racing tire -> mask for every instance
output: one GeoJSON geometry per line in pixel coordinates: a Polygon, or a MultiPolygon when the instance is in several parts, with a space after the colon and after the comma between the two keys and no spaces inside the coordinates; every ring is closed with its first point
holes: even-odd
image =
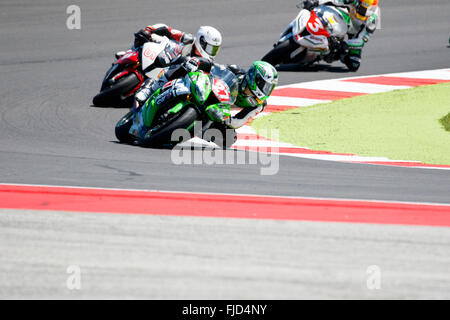
{"type": "Polygon", "coordinates": [[[130,74],[121,79],[117,82],[110,86],[104,89],[93,98],[93,102],[94,106],[101,107],[131,107],[133,100],[133,95],[122,100],[122,95],[131,91],[135,88],[140,84],[140,80],[135,73],[130,73],[130,74]]]}
{"type": "Polygon", "coordinates": [[[213,142],[221,148],[228,149],[236,142],[237,138],[237,134],[235,129],[229,128],[225,125],[217,122],[214,122],[210,127],[204,134],[203,137],[205,140],[213,142]]]}
{"type": "Polygon", "coordinates": [[[132,143],[135,139],[135,137],[128,133],[133,123],[133,112],[131,111],[124,116],[119,120],[115,127],[115,133],[116,137],[120,142],[125,143],[132,143]]]}
{"type": "Polygon", "coordinates": [[[292,38],[279,43],[261,59],[261,60],[269,63],[274,66],[278,65],[282,63],[289,63],[291,59],[290,58],[290,54],[300,46],[295,43],[292,38]]]}
{"type": "MultiPolygon", "coordinates": [[[[178,129],[186,129],[192,125],[199,116],[198,112],[195,108],[191,106],[187,106],[185,109],[175,115],[164,123],[156,126],[149,131],[144,138],[138,140],[139,144],[144,147],[159,147],[169,143],[174,144],[178,143],[183,141],[173,141],[171,140],[173,132],[178,129]]],[[[188,132],[189,138],[192,137],[192,132],[188,132]]]]}

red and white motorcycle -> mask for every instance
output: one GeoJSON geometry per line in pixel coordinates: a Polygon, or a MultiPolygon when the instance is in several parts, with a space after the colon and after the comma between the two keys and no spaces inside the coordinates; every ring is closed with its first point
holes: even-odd
{"type": "Polygon", "coordinates": [[[155,62],[160,55],[164,53],[168,46],[177,44],[171,44],[172,41],[165,37],[160,37],[157,42],[147,42],[142,46],[128,51],[114,62],[106,74],[102,83],[100,91],[93,99],[93,105],[100,107],[131,107],[135,93],[140,87],[146,78],[156,78],[163,68],[156,66],[155,62]]]}
{"type": "Polygon", "coordinates": [[[322,5],[310,10],[302,9],[297,16],[287,27],[280,36],[280,38],[272,50],[267,53],[261,60],[265,61],[275,66],[279,64],[298,64],[307,66],[323,59],[328,62],[338,59],[338,55],[342,49],[341,44],[347,33],[350,19],[348,14],[345,10],[331,6],[322,5]]]}

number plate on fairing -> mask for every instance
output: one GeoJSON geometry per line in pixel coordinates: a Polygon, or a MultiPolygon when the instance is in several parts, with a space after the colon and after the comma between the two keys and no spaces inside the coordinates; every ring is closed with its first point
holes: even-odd
{"type": "Polygon", "coordinates": [[[330,35],[326,29],[325,28],[322,22],[313,10],[311,13],[310,19],[306,25],[307,29],[311,35],[318,36],[322,36],[329,37],[330,35]]]}
{"type": "Polygon", "coordinates": [[[223,81],[219,79],[215,78],[213,81],[213,84],[212,89],[215,95],[221,102],[228,103],[230,100],[230,91],[227,84],[223,81]]]}
{"type": "Polygon", "coordinates": [[[153,64],[158,56],[165,48],[169,40],[165,37],[164,36],[164,40],[160,43],[150,42],[145,43],[142,49],[142,69],[145,70],[151,65],[153,64]]]}

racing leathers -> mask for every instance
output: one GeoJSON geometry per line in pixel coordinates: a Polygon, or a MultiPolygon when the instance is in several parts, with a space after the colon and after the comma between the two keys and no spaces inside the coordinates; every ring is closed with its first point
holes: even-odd
{"type": "MultiPolygon", "coordinates": [[[[133,50],[143,45],[147,42],[156,42],[160,43],[165,38],[169,39],[164,50],[154,62],[154,67],[166,67],[172,63],[178,56],[188,56],[194,53],[194,38],[192,34],[179,31],[164,24],[155,24],[140,30],[134,34],[135,39],[132,48],[133,50]]],[[[116,52],[116,59],[127,53],[124,51],[116,52]]]]}
{"type": "MultiPolygon", "coordinates": [[[[195,48],[193,35],[173,29],[162,24],[157,25],[149,26],[144,30],[141,30],[135,34],[135,39],[144,39],[143,42],[139,40],[135,40],[135,45],[142,45],[141,42],[144,43],[147,35],[158,41],[158,37],[166,37],[170,40],[165,49],[158,57],[154,64],[155,67],[164,68],[171,66],[168,73],[163,74],[159,79],[155,80],[150,78],[144,81],[141,87],[137,92],[135,98],[136,102],[135,103],[136,108],[148,99],[152,93],[162,86],[166,82],[170,81],[169,78],[174,79],[174,75],[178,75],[181,69],[175,73],[174,69],[178,69],[188,61],[191,60],[187,57],[199,57],[198,51],[195,48]]],[[[204,62],[207,58],[202,58],[197,61],[192,60],[192,64],[200,63],[200,61],[204,62]]]]}
{"type": "Polygon", "coordinates": [[[348,67],[350,71],[356,71],[360,68],[362,50],[366,42],[368,42],[371,36],[376,29],[380,14],[380,10],[377,6],[376,12],[365,20],[359,19],[354,10],[355,0],[304,0],[303,3],[305,9],[310,10],[320,5],[331,5],[344,10],[348,17],[350,18],[348,22],[348,33],[347,31],[348,38],[345,42],[344,49],[339,59],[348,67]]]}
{"type": "Polygon", "coordinates": [[[159,36],[164,37],[164,36],[171,40],[184,44],[192,44],[194,40],[193,34],[183,32],[172,28],[164,24],[156,24],[154,25],[150,25],[143,29],[142,29],[135,33],[135,38],[134,47],[138,47],[143,45],[146,41],[152,41],[152,36],[155,35],[159,36]]]}
{"type": "Polygon", "coordinates": [[[267,101],[265,100],[260,104],[252,95],[245,92],[245,86],[244,81],[246,73],[246,70],[236,65],[228,65],[227,68],[235,74],[238,79],[239,83],[239,90],[237,98],[233,106],[243,109],[229,119],[227,125],[232,128],[236,129],[244,125],[248,122],[248,120],[254,117],[258,114],[263,111],[267,104],[267,101]]]}
{"type": "Polygon", "coordinates": [[[159,78],[155,80],[150,78],[144,81],[144,82],[140,88],[136,93],[135,98],[135,107],[137,108],[141,105],[156,91],[160,88],[166,83],[174,79],[183,77],[185,75],[189,72],[198,70],[198,69],[209,72],[212,62],[207,59],[198,57],[192,57],[180,55],[170,61],[170,66],[166,70],[159,78]]]}
{"type": "MultiPolygon", "coordinates": [[[[142,86],[136,94],[135,98],[136,102],[133,111],[135,115],[135,120],[130,130],[130,132],[141,140],[145,138],[149,128],[146,122],[147,117],[143,113],[142,106],[154,92],[161,88],[164,91],[157,97],[156,104],[160,107],[172,103],[177,99],[190,93],[190,89],[181,84],[171,88],[169,82],[176,79],[182,78],[190,72],[199,71],[204,71],[205,73],[209,73],[213,64],[209,59],[198,57],[185,57],[181,56],[176,59],[176,63],[172,64],[165,72],[164,74],[155,81],[149,81],[142,86]]],[[[147,114],[150,109],[146,109],[147,114]]]]}

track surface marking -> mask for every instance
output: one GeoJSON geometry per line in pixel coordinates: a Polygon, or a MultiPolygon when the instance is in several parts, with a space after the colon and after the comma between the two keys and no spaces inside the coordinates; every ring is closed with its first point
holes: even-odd
{"type": "Polygon", "coordinates": [[[284,197],[274,197],[247,195],[229,195],[174,192],[117,190],[39,186],[0,185],[0,207],[4,209],[16,209],[116,213],[131,214],[145,214],[179,216],[202,217],[288,220],[389,224],[418,225],[427,226],[450,226],[450,205],[441,205],[347,200],[315,199],[284,197]]]}

